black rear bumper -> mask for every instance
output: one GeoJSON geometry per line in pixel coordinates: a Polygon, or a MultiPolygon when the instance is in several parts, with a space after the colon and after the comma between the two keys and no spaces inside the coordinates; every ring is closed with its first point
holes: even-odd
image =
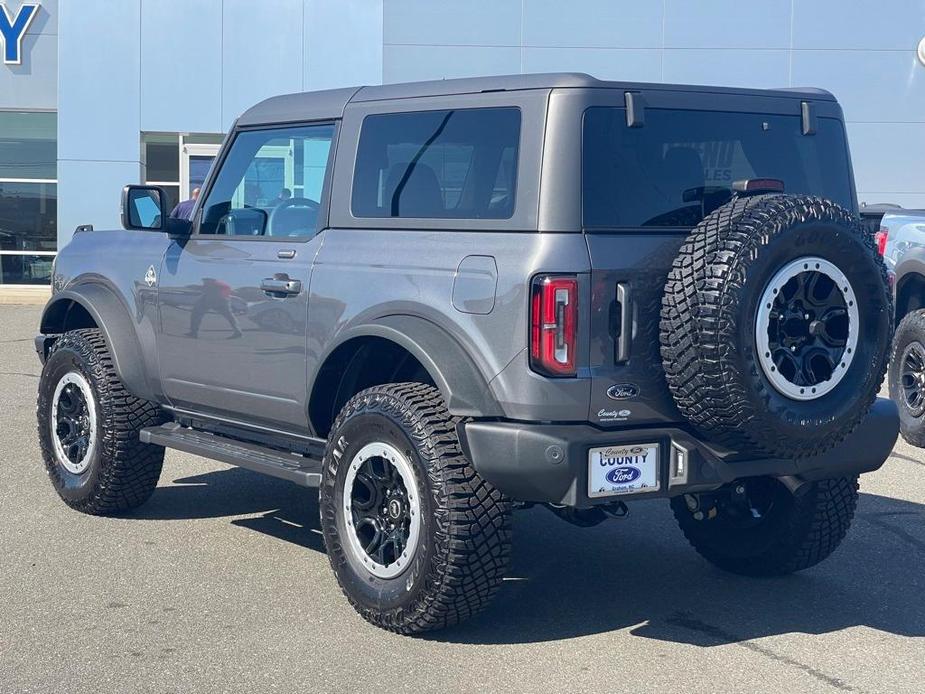
{"type": "Polygon", "coordinates": [[[799,459],[765,459],[740,460],[721,454],[688,432],[672,427],[609,431],[582,424],[530,424],[510,422],[468,422],[464,426],[466,452],[481,475],[511,498],[519,501],[552,503],[583,507],[629,498],[673,497],[687,492],[708,491],[739,478],[768,475],[788,478],[797,482],[839,477],[873,471],[881,467],[891,452],[899,431],[898,410],[892,401],[879,397],[866,418],[842,443],[822,455],[799,459]],[[597,498],[588,497],[588,450],[594,446],[658,442],[660,449],[660,489],[655,492],[597,498]]]}

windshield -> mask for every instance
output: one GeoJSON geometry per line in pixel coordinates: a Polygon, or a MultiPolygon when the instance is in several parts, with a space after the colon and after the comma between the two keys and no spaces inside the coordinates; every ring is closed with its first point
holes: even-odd
{"type": "Polygon", "coordinates": [[[732,183],[738,179],[767,178],[783,180],[786,192],[815,194],[832,200],[850,209],[854,208],[847,149],[842,122],[829,118],[817,118],[816,135],[802,136],[801,117],[747,113],[656,109],[647,109],[644,127],[627,128],[624,108],[596,107],[586,110],[583,128],[583,223],[586,228],[653,227],[692,227],[732,197],[732,183]]]}

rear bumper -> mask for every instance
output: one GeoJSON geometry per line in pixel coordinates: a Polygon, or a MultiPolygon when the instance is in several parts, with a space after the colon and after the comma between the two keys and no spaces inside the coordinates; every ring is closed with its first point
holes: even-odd
{"type": "Polygon", "coordinates": [[[878,397],[870,412],[853,433],[840,444],[822,455],[803,459],[772,459],[736,460],[723,458],[706,444],[684,430],[670,427],[604,431],[589,425],[507,423],[470,421],[464,425],[466,451],[480,475],[516,501],[544,502],[584,507],[630,498],[672,497],[689,492],[708,491],[739,478],[768,475],[808,481],[858,474],[879,469],[888,457],[898,436],[899,420],[897,408],[892,401],[878,397]],[[591,499],[588,494],[588,449],[598,446],[654,442],[660,444],[660,491],[591,499]]]}

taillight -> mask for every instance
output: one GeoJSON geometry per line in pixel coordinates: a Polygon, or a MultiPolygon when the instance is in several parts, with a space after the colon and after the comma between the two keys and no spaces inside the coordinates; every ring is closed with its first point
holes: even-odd
{"type": "Polygon", "coordinates": [[[530,344],[531,366],[535,371],[553,376],[574,376],[576,372],[576,359],[578,303],[578,282],[575,276],[539,276],[534,279],[531,291],[531,329],[530,344]]]}
{"type": "Polygon", "coordinates": [[[878,252],[883,257],[885,254],[889,231],[887,227],[881,226],[879,230],[874,234],[874,238],[878,252]]]}

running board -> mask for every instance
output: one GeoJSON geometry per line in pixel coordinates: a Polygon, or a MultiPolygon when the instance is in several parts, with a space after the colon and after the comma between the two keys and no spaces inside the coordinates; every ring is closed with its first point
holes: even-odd
{"type": "Polygon", "coordinates": [[[142,442],[179,450],[272,476],[288,480],[307,487],[320,487],[322,461],[295,454],[281,451],[185,427],[175,422],[171,422],[158,426],[143,428],[138,435],[142,442]]]}

